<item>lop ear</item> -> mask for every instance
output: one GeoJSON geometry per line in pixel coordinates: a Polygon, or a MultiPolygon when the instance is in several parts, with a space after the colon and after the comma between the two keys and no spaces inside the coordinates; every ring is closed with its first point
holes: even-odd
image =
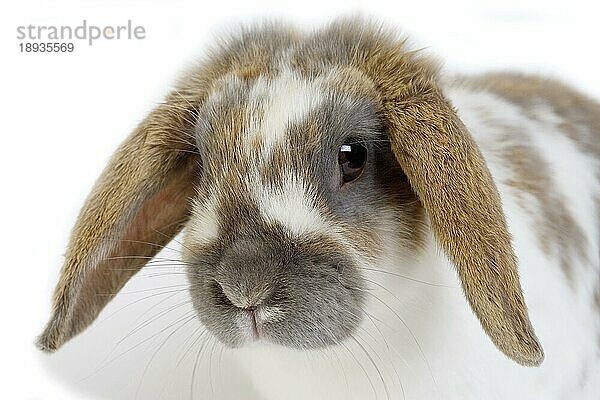
{"type": "Polygon", "coordinates": [[[498,348],[512,359],[522,365],[537,366],[543,361],[543,350],[536,337],[529,319],[518,276],[516,263],[499,196],[491,175],[477,146],[452,107],[432,82],[419,86],[413,81],[403,88],[401,95],[388,94],[383,96],[384,117],[393,152],[427,211],[435,237],[443,249],[456,266],[465,295],[485,331],[498,348]]]}
{"type": "Polygon", "coordinates": [[[127,281],[179,231],[188,218],[190,197],[194,193],[195,181],[199,175],[199,162],[193,149],[193,118],[195,110],[190,99],[185,98],[177,92],[156,108],[119,147],[93,188],[80,213],[69,242],[64,263],[54,295],[52,315],[43,333],[38,337],[37,344],[43,350],[52,352],[87,327],[127,281]]]}

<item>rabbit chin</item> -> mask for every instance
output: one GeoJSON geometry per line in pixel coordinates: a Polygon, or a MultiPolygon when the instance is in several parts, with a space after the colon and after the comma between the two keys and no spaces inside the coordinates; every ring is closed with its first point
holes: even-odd
{"type": "Polygon", "coordinates": [[[240,335],[243,338],[240,346],[250,345],[255,344],[260,342],[265,343],[271,343],[268,325],[269,321],[276,320],[279,312],[278,307],[258,306],[254,309],[250,310],[240,310],[239,315],[236,319],[236,324],[240,331],[240,335]]]}
{"type": "Polygon", "coordinates": [[[345,340],[354,333],[355,329],[337,333],[339,335],[332,336],[331,332],[315,330],[286,319],[282,312],[276,307],[267,306],[263,307],[258,306],[256,310],[237,310],[235,317],[228,316],[229,326],[224,326],[222,321],[217,329],[211,323],[207,323],[205,318],[200,318],[207,329],[224,345],[232,349],[240,349],[248,347],[259,348],[269,348],[278,347],[292,349],[299,351],[318,350],[336,345],[345,340]]]}

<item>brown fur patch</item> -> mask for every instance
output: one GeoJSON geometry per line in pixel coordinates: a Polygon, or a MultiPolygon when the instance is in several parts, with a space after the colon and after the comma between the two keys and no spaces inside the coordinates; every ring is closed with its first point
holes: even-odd
{"type": "Polygon", "coordinates": [[[555,190],[548,190],[555,185],[551,177],[552,173],[548,164],[527,140],[526,136],[519,134],[516,128],[509,126],[505,126],[503,131],[508,132],[497,141],[500,149],[500,156],[504,158],[513,175],[505,183],[514,188],[513,194],[522,200],[522,204],[526,204],[525,194],[533,196],[537,203],[530,212],[534,216],[535,230],[541,245],[545,252],[558,259],[561,267],[571,285],[575,285],[572,267],[573,262],[578,259],[587,262],[588,258],[586,252],[588,244],[585,234],[567,207],[565,200],[555,190]]]}
{"type": "Polygon", "coordinates": [[[359,69],[355,67],[343,66],[345,67],[335,67],[325,75],[322,79],[325,87],[330,87],[340,93],[344,94],[350,98],[366,98],[374,102],[379,102],[380,98],[380,95],[375,86],[374,82],[363,72],[359,69]]]}
{"type": "Polygon", "coordinates": [[[582,152],[600,157],[600,104],[559,81],[552,79],[531,75],[503,73],[489,73],[482,76],[463,78],[462,83],[472,88],[488,90],[523,108],[531,116],[535,117],[532,108],[541,103],[547,105],[563,120],[557,128],[563,132],[577,144],[582,152]]]}

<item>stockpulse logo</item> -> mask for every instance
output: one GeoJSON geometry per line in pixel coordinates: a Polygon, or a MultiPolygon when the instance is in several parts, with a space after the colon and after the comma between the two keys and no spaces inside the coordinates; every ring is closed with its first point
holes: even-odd
{"type": "Polygon", "coordinates": [[[103,26],[91,25],[84,19],[82,24],[74,27],[66,25],[62,26],[40,26],[36,25],[20,26],[17,27],[17,39],[21,41],[20,45],[21,51],[32,52],[52,52],[67,51],[72,52],[74,48],[73,42],[65,43],[63,41],[85,40],[91,47],[96,40],[143,40],[146,36],[146,31],[143,26],[135,25],[129,19],[125,25],[107,25],[103,26]],[[70,50],[57,50],[64,48],[70,48],[70,50]],[[61,40],[64,43],[56,43],[61,40]],[[35,46],[36,50],[32,50],[35,46]]]}

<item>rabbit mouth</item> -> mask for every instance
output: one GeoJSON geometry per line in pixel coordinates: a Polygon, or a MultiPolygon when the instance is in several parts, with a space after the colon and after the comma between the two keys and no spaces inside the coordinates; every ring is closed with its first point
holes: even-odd
{"type": "Polygon", "coordinates": [[[257,307],[251,307],[245,310],[248,315],[248,317],[251,321],[251,331],[253,339],[257,340],[260,338],[260,334],[258,326],[256,313],[257,311],[257,307]]]}
{"type": "Polygon", "coordinates": [[[259,305],[257,306],[252,306],[242,309],[240,318],[242,321],[241,325],[242,327],[242,331],[248,339],[248,341],[258,341],[265,338],[265,330],[264,323],[267,319],[268,312],[265,307],[259,305]]]}

